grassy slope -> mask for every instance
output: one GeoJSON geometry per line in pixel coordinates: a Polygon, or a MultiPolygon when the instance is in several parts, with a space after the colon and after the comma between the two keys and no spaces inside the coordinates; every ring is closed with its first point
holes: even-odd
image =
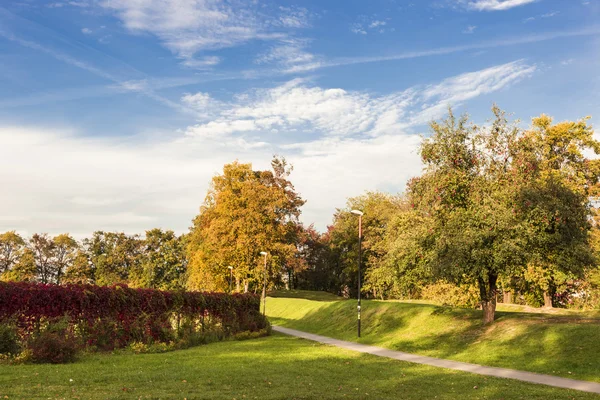
{"type": "Polygon", "coordinates": [[[55,398],[116,399],[124,398],[201,399],[427,399],[433,398],[442,399],[598,399],[600,396],[507,380],[488,378],[470,374],[396,361],[335,348],[281,335],[242,342],[224,342],[169,353],[137,355],[127,354],[88,356],[76,363],[64,365],[0,365],[0,398],[55,398]]]}
{"type": "MultiPolygon", "coordinates": [[[[362,337],[358,342],[419,354],[487,365],[511,368],[549,374],[571,378],[600,382],[600,319],[582,316],[537,314],[514,312],[497,312],[497,322],[487,328],[480,324],[481,312],[467,309],[452,309],[428,304],[374,301],[364,301],[362,309],[362,337]]],[[[356,342],[356,301],[313,301],[304,299],[270,298],[267,302],[267,314],[273,324],[356,342]]]]}

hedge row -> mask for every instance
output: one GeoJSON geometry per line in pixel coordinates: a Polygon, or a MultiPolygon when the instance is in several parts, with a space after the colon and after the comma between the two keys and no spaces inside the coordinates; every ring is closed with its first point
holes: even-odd
{"type": "Polygon", "coordinates": [[[39,332],[40,328],[58,322],[68,326],[68,330],[82,338],[89,345],[100,345],[107,347],[124,346],[132,342],[165,342],[177,337],[182,329],[192,332],[204,331],[209,328],[217,329],[227,335],[247,331],[254,332],[265,328],[268,322],[260,313],[260,298],[253,294],[238,294],[187,292],[174,292],[146,289],[135,289],[122,285],[107,287],[88,285],[67,285],[63,286],[22,282],[10,283],[0,282],[0,323],[8,323],[16,325],[22,338],[26,338],[39,332]]]}

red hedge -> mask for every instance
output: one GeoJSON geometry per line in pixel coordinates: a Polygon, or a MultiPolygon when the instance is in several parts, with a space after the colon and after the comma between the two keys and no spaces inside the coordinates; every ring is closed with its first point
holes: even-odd
{"type": "Polygon", "coordinates": [[[164,340],[164,334],[175,331],[174,322],[186,319],[198,324],[198,329],[204,329],[204,324],[207,319],[227,333],[234,333],[242,331],[255,331],[266,327],[267,321],[260,313],[260,297],[253,294],[233,294],[202,292],[173,292],[148,289],[133,289],[123,285],[108,287],[89,285],[68,285],[62,286],[21,282],[11,283],[0,282],[0,322],[9,321],[16,323],[23,335],[31,335],[41,322],[52,322],[66,317],[70,325],[87,332],[88,342],[94,342],[93,331],[102,328],[111,331],[116,345],[124,345],[134,340],[146,339],[164,340]]]}

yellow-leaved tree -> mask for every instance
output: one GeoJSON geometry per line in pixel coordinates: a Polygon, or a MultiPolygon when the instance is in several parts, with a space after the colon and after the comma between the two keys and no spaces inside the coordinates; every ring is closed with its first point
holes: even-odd
{"type": "Polygon", "coordinates": [[[257,291],[262,288],[265,272],[269,283],[276,282],[288,264],[295,262],[294,257],[297,251],[300,208],[305,202],[295,190],[288,178],[292,169],[282,157],[275,157],[272,161],[272,170],[258,171],[252,170],[252,165],[235,162],[225,165],[222,174],[216,176],[212,179],[211,186],[198,216],[194,219],[189,238],[188,251],[189,264],[187,285],[189,289],[196,290],[226,291],[234,281],[237,291],[257,291]],[[261,252],[268,252],[266,272],[261,252]]]}

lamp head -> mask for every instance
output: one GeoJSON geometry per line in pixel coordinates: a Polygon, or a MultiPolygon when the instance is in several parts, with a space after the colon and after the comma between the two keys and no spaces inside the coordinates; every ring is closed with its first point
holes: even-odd
{"type": "Polygon", "coordinates": [[[265,256],[269,253],[263,251],[259,253],[262,255],[265,256]]]}
{"type": "Polygon", "coordinates": [[[351,213],[359,216],[363,216],[363,212],[358,210],[352,210],[351,213]]]}
{"type": "Polygon", "coordinates": [[[231,266],[226,267],[231,270],[234,268],[231,266]]]}

